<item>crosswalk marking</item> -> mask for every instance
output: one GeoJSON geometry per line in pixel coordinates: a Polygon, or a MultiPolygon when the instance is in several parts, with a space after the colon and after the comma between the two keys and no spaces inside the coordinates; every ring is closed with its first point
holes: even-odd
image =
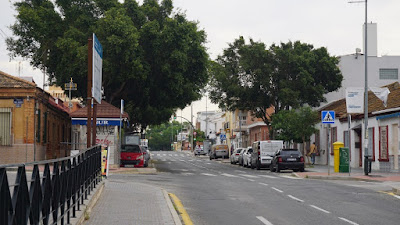
{"type": "Polygon", "coordinates": [[[256,218],[266,225],[274,225],[272,223],[267,220],[263,217],[261,216],[257,216],[256,218]]]}
{"type": "Polygon", "coordinates": [[[202,175],[211,176],[216,176],[218,175],[206,173],[202,173],[202,175]]]}

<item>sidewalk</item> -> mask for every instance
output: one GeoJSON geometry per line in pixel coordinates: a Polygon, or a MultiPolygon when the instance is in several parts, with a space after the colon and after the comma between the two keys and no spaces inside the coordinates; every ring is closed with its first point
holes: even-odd
{"type": "Polygon", "coordinates": [[[104,192],[90,214],[90,219],[85,221],[83,224],[94,224],[98,225],[121,224],[154,225],[169,225],[182,224],[176,212],[167,193],[162,188],[133,181],[128,181],[113,179],[111,175],[109,178],[105,180],[104,192]]]}
{"type": "Polygon", "coordinates": [[[328,165],[315,165],[311,166],[307,165],[305,172],[299,173],[294,173],[298,177],[312,179],[338,180],[350,180],[370,182],[391,182],[395,185],[391,185],[395,194],[400,195],[400,173],[396,172],[382,172],[372,171],[368,176],[364,174],[363,168],[351,168],[350,173],[335,173],[332,165],[330,168],[330,172],[328,176],[328,165]]]}

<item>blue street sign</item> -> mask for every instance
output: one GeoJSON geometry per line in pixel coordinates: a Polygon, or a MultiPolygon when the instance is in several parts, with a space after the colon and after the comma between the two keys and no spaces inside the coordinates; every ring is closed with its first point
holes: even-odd
{"type": "Polygon", "coordinates": [[[221,140],[226,140],[226,134],[221,134],[220,137],[221,140]]]}
{"type": "Polygon", "coordinates": [[[322,111],[321,117],[323,125],[324,124],[333,124],[335,120],[335,112],[333,111],[322,111]]]}

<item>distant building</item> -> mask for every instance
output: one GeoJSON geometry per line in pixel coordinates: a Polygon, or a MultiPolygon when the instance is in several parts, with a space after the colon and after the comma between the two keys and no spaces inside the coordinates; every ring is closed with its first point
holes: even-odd
{"type": "Polygon", "coordinates": [[[83,107],[81,103],[82,102],[82,98],[71,98],[71,109],[69,106],[70,100],[66,93],[65,92],[61,87],[54,85],[53,86],[49,86],[47,92],[55,98],[57,98],[63,100],[65,106],[69,108],[70,108],[70,112],[74,112],[79,109],[83,107]]]}
{"type": "Polygon", "coordinates": [[[68,113],[68,109],[64,106],[62,101],[54,98],[35,84],[32,79],[24,79],[13,76],[0,71],[0,164],[21,163],[55,158],[68,156],[69,152],[64,143],[69,142],[71,137],[71,121],[68,113]]]}
{"type": "MultiPolygon", "coordinates": [[[[119,141],[120,115],[120,109],[103,100],[102,103],[97,105],[96,140],[96,144],[106,145],[110,147],[110,158],[109,160],[110,164],[118,164],[118,147],[119,141]]],[[[72,118],[72,149],[79,150],[86,149],[87,135],[87,109],[88,108],[84,107],[70,114],[72,118]]],[[[129,117],[125,111],[122,116],[123,124],[128,123],[129,117]]]]}

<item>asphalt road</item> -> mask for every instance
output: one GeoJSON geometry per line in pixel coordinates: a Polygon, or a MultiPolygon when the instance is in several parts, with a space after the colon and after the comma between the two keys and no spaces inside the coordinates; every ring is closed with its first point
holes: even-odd
{"type": "Polygon", "coordinates": [[[206,157],[195,157],[187,153],[175,152],[152,152],[152,158],[153,164],[159,172],[154,175],[113,174],[113,179],[133,179],[161,187],[174,194],[181,200],[194,224],[199,225],[205,224],[212,225],[275,224],[305,224],[309,225],[332,224],[389,224],[398,225],[400,220],[400,200],[391,196],[377,191],[386,188],[381,185],[362,182],[331,182],[320,180],[298,179],[292,176],[291,170],[279,174],[264,170],[258,171],[219,161],[211,161],[206,157]]]}

